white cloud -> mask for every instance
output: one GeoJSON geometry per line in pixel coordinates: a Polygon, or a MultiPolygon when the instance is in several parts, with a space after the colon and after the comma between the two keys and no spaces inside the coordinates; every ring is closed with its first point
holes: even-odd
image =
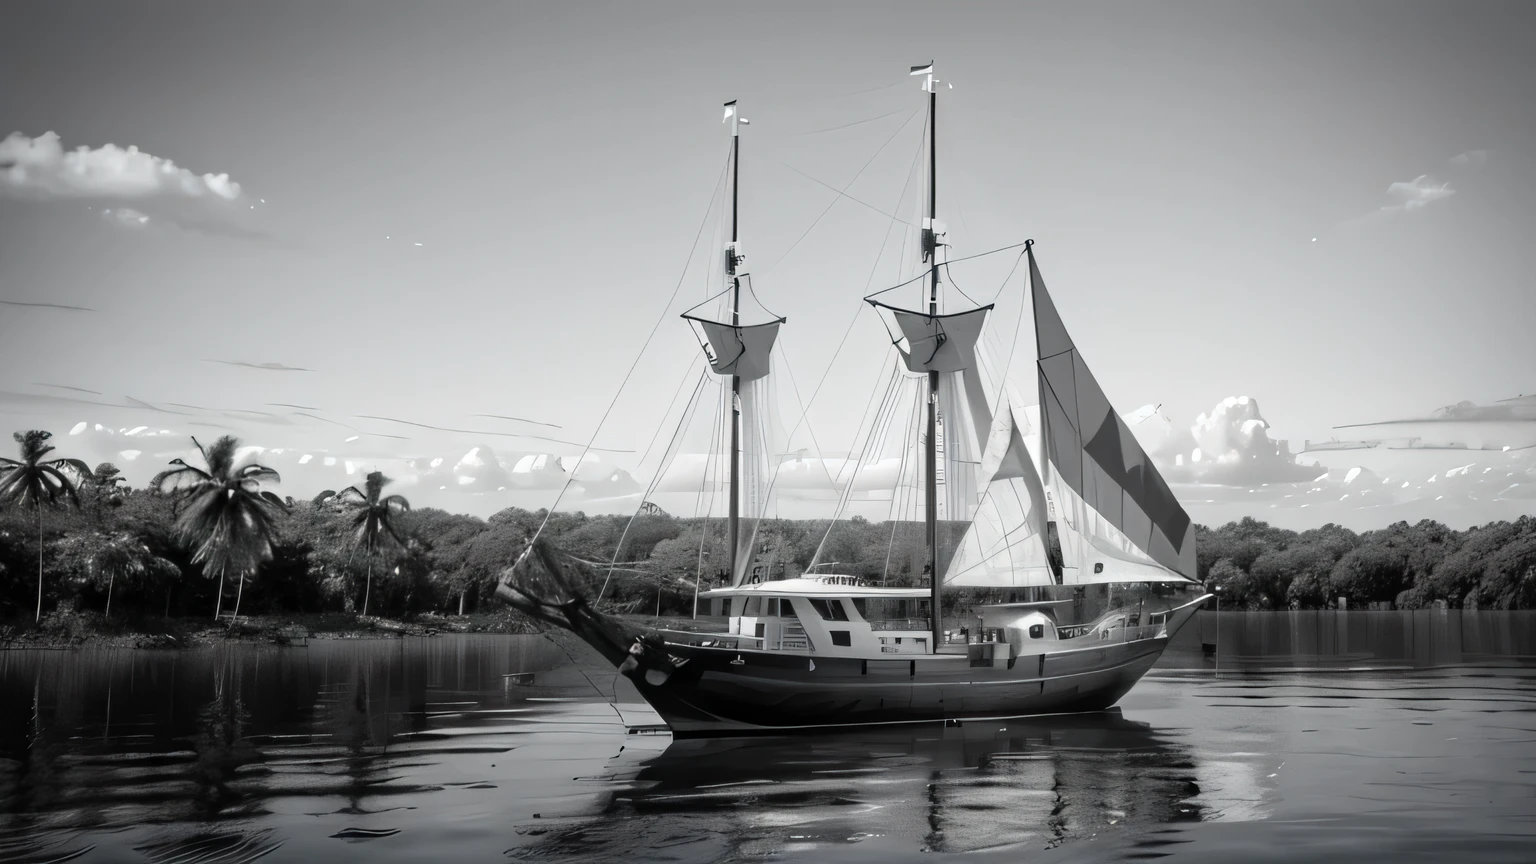
{"type": "Polygon", "coordinates": [[[1421,209],[1430,203],[1455,195],[1455,190],[1447,183],[1439,181],[1429,175],[1420,175],[1413,180],[1405,182],[1399,181],[1389,185],[1388,194],[1399,202],[1397,204],[1385,206],[1384,210],[1399,210],[1411,212],[1421,209]]]}
{"type": "Polygon", "coordinates": [[[131,208],[124,207],[120,208],[106,208],[101,211],[102,218],[115,225],[130,228],[144,228],[150,221],[150,216],[131,208]]]}
{"type": "Polygon", "coordinates": [[[1462,165],[1480,165],[1484,164],[1489,160],[1491,153],[1487,150],[1469,150],[1455,156],[1450,160],[1453,164],[1462,165]]]}
{"type": "Polygon", "coordinates": [[[1161,466],[1171,480],[1237,486],[1257,486],[1261,484],[1304,481],[1316,474],[1316,466],[1303,467],[1290,452],[1288,442],[1270,438],[1269,425],[1260,412],[1257,401],[1248,396],[1227,397],[1208,413],[1201,413],[1186,435],[1172,435],[1159,453],[1161,466]],[[1187,446],[1188,460],[1174,458],[1170,467],[1168,457],[1172,453],[1181,454],[1187,446]]]}
{"type": "Polygon", "coordinates": [[[123,148],[110,143],[94,149],[82,147],[66,152],[57,133],[47,132],[35,138],[14,131],[0,143],[0,193],[38,199],[139,199],[156,197],[234,201],[240,198],[242,188],[226,174],[196,174],[168,160],[141,151],[136,147],[123,148]]]}

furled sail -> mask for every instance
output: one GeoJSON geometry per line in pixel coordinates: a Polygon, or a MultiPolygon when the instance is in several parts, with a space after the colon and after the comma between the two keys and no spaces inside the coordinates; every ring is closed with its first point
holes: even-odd
{"type": "Polygon", "coordinates": [[[1110,404],[1063,325],[1030,250],[1028,254],[1038,355],[1038,373],[1047,488],[1052,489],[1058,524],[1079,536],[1061,541],[1065,551],[1076,550],[1076,582],[1168,581],[1172,573],[1187,580],[1196,578],[1194,525],[1129,429],[1110,404]]]}
{"type": "Polygon", "coordinates": [[[743,326],[690,317],[703,331],[711,349],[710,364],[716,374],[724,376],[739,376],[743,383],[769,375],[771,352],[783,318],[760,324],[743,326]]]}
{"type": "MultiPolygon", "coordinates": [[[[975,366],[975,349],[988,313],[994,306],[989,305],[963,312],[945,315],[927,314],[889,307],[903,335],[906,347],[898,346],[909,372],[958,372],[975,366]]],[[[882,305],[871,300],[873,305],[882,305]]]]}
{"type": "MultiPolygon", "coordinates": [[[[987,395],[989,385],[978,362],[978,342],[992,305],[950,314],[930,314],[903,309],[869,299],[870,304],[890,311],[903,337],[896,344],[907,372],[919,374],[939,372],[938,405],[938,521],[958,522],[970,519],[985,481],[979,472],[992,416],[987,395]]],[[[911,438],[904,443],[917,443],[924,434],[920,407],[911,438]]],[[[926,382],[913,382],[920,389],[926,394],[926,382]]],[[[920,476],[914,461],[912,477],[920,476]]]]}
{"type": "MultiPolygon", "coordinates": [[[[740,507],[732,584],[740,584],[749,576],[754,565],[757,528],[769,510],[776,453],[782,448],[775,409],[777,401],[771,370],[771,357],[780,326],[787,320],[778,315],[765,322],[750,324],[730,323],[694,315],[689,313],[681,316],[702,330],[707,344],[706,356],[714,373],[727,381],[737,379],[737,394],[722,390],[721,420],[731,417],[733,408],[739,411],[739,472],[733,488],[724,489],[725,495],[735,494],[740,507]]],[[[719,318],[736,317],[729,291],[720,295],[719,318]]],[[[722,455],[725,462],[729,461],[728,445],[722,455]]],[[[731,436],[722,431],[722,443],[731,436]]]]}

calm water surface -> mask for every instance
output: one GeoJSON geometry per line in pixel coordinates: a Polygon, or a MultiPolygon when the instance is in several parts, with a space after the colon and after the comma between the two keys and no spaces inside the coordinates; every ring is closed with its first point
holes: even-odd
{"type": "Polygon", "coordinates": [[[929,861],[968,852],[967,860],[1390,861],[1536,861],[1536,660],[1475,655],[1428,668],[1379,661],[1263,670],[1227,657],[1218,678],[1199,650],[1174,651],[1111,713],[811,737],[672,742],[666,734],[626,734],[626,724],[653,720],[621,680],[576,646],[542,637],[462,636],[424,639],[312,641],[308,647],[237,645],[190,651],[0,651],[0,861],[158,862],[287,861],[713,861],[718,860],[929,861]]]}

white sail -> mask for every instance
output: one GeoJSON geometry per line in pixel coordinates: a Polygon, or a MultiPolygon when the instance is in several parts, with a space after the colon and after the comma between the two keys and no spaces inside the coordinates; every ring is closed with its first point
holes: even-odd
{"type": "MultiPolygon", "coordinates": [[[[939,420],[937,521],[965,526],[949,555],[940,554],[943,585],[955,587],[1025,587],[1055,584],[1045,545],[1045,499],[1035,459],[1026,443],[1031,428],[1017,409],[1021,400],[1005,384],[1006,370],[998,368],[980,341],[991,305],[948,315],[931,315],[875,303],[891,311],[904,339],[898,345],[905,368],[914,373],[938,372],[938,414],[939,420]]],[[[914,500],[919,498],[924,448],[920,435],[903,433],[901,443],[915,450],[908,462],[914,500]]],[[[919,398],[913,401],[918,411],[907,426],[922,430],[924,405],[919,398]]],[[[926,375],[910,380],[920,396],[927,393],[926,375]]],[[[912,515],[927,516],[920,505],[913,508],[912,515]]]]}
{"type": "Polygon", "coordinates": [[[972,519],[944,575],[945,586],[1028,587],[1056,584],[1045,546],[1045,498],[1033,457],[1026,445],[1028,423],[1016,414],[1005,398],[992,423],[979,473],[987,479],[972,519]]]}
{"type": "Polygon", "coordinates": [[[1062,541],[1063,553],[1075,567],[1075,582],[1191,581],[1196,575],[1194,525],[1125,423],[1113,409],[1061,322],[1030,249],[1028,255],[1037,349],[1045,476],[1062,541]]]}

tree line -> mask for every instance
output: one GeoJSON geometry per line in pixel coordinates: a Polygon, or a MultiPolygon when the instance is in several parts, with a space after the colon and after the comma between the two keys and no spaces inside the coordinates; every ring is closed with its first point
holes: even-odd
{"type": "MultiPolygon", "coordinates": [[[[302,500],[277,495],[278,473],[252,460],[238,461],[239,441],[227,435],[205,448],[195,440],[202,464],[174,460],[146,488],[129,489],[115,466],[55,457],[48,432],[16,433],[21,459],[0,459],[0,619],[41,618],[46,610],[89,610],[108,615],[163,616],[263,614],[337,612],[405,617],[428,612],[465,613],[492,607],[497,580],[546,517],[545,536],[590,567],[601,581],[593,587],[606,609],[657,614],[691,613],[699,573],[705,589],[726,579],[730,554],[723,519],[676,518],[650,507],[631,517],[506,509],[485,520],[435,509],[412,509],[404,496],[387,494],[388,478],[375,471],[360,485],[302,500]]],[[[1453,607],[1536,609],[1536,518],[1526,517],[1456,531],[1430,520],[1359,533],[1333,524],[1297,533],[1248,518],[1213,529],[1197,525],[1198,576],[1235,609],[1319,608],[1345,597],[1352,609],[1383,601],[1411,609],[1442,601],[1453,607]]],[[[752,568],[760,579],[799,575],[814,562],[836,562],[838,571],[897,586],[922,584],[926,559],[923,525],[910,522],[873,523],[858,517],[834,524],[826,520],[764,520],[756,526],[752,568]]],[[[961,526],[941,526],[952,543],[961,526]]]]}

